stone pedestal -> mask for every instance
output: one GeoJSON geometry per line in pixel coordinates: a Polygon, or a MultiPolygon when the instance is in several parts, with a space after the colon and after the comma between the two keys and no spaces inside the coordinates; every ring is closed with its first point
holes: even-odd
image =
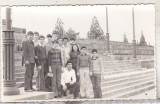
{"type": "Polygon", "coordinates": [[[15,95],[20,93],[19,89],[16,86],[15,78],[14,73],[15,73],[14,70],[14,46],[15,42],[14,37],[14,31],[8,30],[7,31],[3,31],[3,63],[4,67],[3,71],[4,69],[3,73],[4,71],[3,86],[3,94],[6,95],[15,95]]]}

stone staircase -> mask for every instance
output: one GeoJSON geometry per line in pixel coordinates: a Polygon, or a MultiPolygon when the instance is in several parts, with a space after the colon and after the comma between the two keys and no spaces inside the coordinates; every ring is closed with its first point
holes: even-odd
{"type": "MultiPolygon", "coordinates": [[[[147,93],[148,91],[155,90],[155,70],[154,68],[146,69],[148,68],[143,68],[139,67],[141,66],[139,62],[137,61],[104,61],[104,72],[102,76],[102,78],[101,85],[103,98],[110,99],[115,99],[117,98],[122,99],[126,99],[139,94],[143,93],[147,93]]],[[[91,92],[92,96],[93,96],[92,90],[91,92]]]]}
{"type": "MultiPolygon", "coordinates": [[[[132,61],[126,60],[128,61],[123,60],[119,61],[103,61],[104,72],[102,74],[102,78],[101,85],[103,98],[108,99],[114,99],[118,98],[121,99],[126,99],[139,94],[146,93],[149,91],[155,90],[155,69],[153,68],[148,69],[146,68],[141,68],[140,62],[136,61],[132,61]]],[[[17,57],[15,63],[15,72],[16,86],[20,88],[24,86],[24,80],[25,70],[24,66],[21,65],[21,57],[17,57]]],[[[36,83],[35,79],[35,75],[33,79],[33,84],[35,84],[36,83]]],[[[93,98],[93,92],[91,89],[91,94],[93,98]]]]}
{"type": "MultiPolygon", "coordinates": [[[[15,78],[17,87],[19,88],[24,86],[24,82],[25,70],[25,66],[22,66],[22,53],[20,52],[18,53],[16,53],[15,56],[15,78]]],[[[33,79],[33,83],[35,86],[36,83],[36,79],[34,75],[33,79]]]]}

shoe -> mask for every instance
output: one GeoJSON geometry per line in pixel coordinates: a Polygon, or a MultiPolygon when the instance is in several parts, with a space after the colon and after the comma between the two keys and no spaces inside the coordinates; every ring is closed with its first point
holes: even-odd
{"type": "Polygon", "coordinates": [[[36,91],[40,91],[39,88],[34,88],[31,90],[36,91]]]}
{"type": "Polygon", "coordinates": [[[56,98],[58,98],[58,96],[53,97],[56,98]]]}
{"type": "Polygon", "coordinates": [[[33,90],[29,89],[30,90],[25,90],[25,92],[33,92],[33,90]]]}
{"type": "Polygon", "coordinates": [[[84,98],[89,99],[91,98],[87,96],[84,98]]]}
{"type": "Polygon", "coordinates": [[[74,97],[73,99],[80,99],[78,97],[74,97]]]}

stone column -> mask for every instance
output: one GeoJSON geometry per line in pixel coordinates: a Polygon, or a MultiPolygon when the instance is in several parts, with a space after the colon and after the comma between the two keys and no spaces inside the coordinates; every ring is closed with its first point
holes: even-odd
{"type": "Polygon", "coordinates": [[[106,52],[110,52],[110,45],[109,41],[110,41],[109,35],[108,22],[108,8],[106,6],[106,32],[107,30],[106,37],[107,45],[106,52]]]}
{"type": "Polygon", "coordinates": [[[134,7],[132,7],[132,11],[133,21],[133,58],[136,59],[137,58],[136,51],[136,46],[135,33],[135,26],[134,13],[134,7]]]}
{"type": "Polygon", "coordinates": [[[4,69],[3,73],[4,71],[3,86],[3,94],[6,95],[16,95],[20,93],[19,89],[16,86],[15,78],[14,73],[15,73],[14,70],[14,46],[15,42],[14,35],[14,31],[11,30],[11,8],[7,8],[6,11],[6,23],[7,21],[6,29],[7,30],[3,31],[3,63],[4,67],[3,71],[4,69]]]}
{"type": "Polygon", "coordinates": [[[109,33],[106,33],[106,35],[107,47],[106,51],[109,52],[110,52],[110,44],[109,40],[110,42],[109,33]]]}

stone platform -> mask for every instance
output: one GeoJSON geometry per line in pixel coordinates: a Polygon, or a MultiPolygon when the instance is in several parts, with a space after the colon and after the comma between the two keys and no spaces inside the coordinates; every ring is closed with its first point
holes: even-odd
{"type": "Polygon", "coordinates": [[[1,98],[3,99],[2,102],[29,102],[33,100],[33,101],[40,100],[38,101],[53,99],[54,97],[54,92],[50,92],[38,91],[29,92],[25,92],[23,87],[21,87],[20,89],[19,87],[20,93],[19,95],[7,95],[9,96],[6,95],[1,98]]]}

